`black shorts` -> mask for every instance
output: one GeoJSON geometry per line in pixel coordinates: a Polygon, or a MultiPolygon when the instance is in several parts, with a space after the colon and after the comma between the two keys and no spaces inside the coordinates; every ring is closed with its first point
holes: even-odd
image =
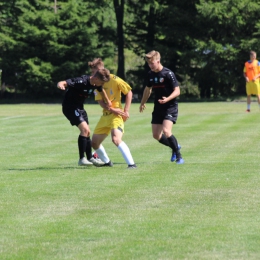
{"type": "Polygon", "coordinates": [[[170,107],[166,109],[158,109],[154,108],[154,111],[152,113],[152,119],[151,123],[154,124],[162,124],[164,120],[168,120],[173,122],[173,124],[175,124],[177,120],[178,116],[178,106],[173,106],[175,107],[170,107]]]}
{"type": "Polygon", "coordinates": [[[89,125],[88,116],[85,110],[77,107],[64,107],[63,105],[62,110],[63,113],[70,122],[72,126],[74,125],[78,126],[81,123],[85,121],[89,125]]]}

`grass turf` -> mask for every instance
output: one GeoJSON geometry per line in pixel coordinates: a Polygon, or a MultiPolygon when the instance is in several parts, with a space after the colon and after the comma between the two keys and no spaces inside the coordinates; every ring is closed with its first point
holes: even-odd
{"type": "MultiPolygon", "coordinates": [[[[0,259],[160,259],[259,259],[260,255],[259,164],[259,150],[260,112],[257,106],[253,104],[251,113],[245,114],[245,103],[239,102],[216,103],[180,103],[179,108],[179,118],[177,124],[173,126],[173,132],[181,145],[185,165],[178,165],[170,162],[170,150],[152,139],[150,120],[151,120],[152,104],[148,104],[144,113],[138,113],[138,104],[133,104],[130,111],[131,118],[126,122],[124,140],[129,146],[138,168],[129,170],[120,153],[108,137],[103,144],[114,164],[113,168],[77,167],[78,156],[77,143],[78,129],[71,126],[62,114],[60,105],[0,105],[0,148],[0,259]]],[[[86,105],[92,132],[100,116],[100,108],[96,105],[86,105]]]]}

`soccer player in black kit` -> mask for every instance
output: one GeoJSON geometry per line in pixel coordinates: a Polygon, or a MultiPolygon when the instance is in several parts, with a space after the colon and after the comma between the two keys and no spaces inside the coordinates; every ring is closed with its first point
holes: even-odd
{"type": "Polygon", "coordinates": [[[151,69],[148,73],[146,87],[144,90],[139,110],[143,112],[145,108],[145,104],[150,96],[153,89],[155,95],[154,104],[154,109],[152,113],[152,126],[153,138],[157,140],[162,144],[166,146],[169,146],[172,150],[171,160],[172,162],[176,161],[177,164],[183,164],[184,162],[180,152],[181,147],[178,143],[177,139],[172,133],[172,126],[176,123],[178,115],[178,104],[176,99],[180,94],[180,89],[176,78],[174,74],[171,70],[167,68],[162,66],[160,62],[160,53],[153,50],[145,55],[145,59],[151,69]]]}
{"type": "Polygon", "coordinates": [[[73,78],[58,82],[57,87],[62,90],[67,90],[62,105],[62,109],[63,113],[70,122],[72,126],[75,125],[79,128],[80,132],[78,139],[79,158],[78,165],[81,166],[88,166],[90,165],[101,166],[105,163],[98,159],[97,159],[92,156],[92,149],[90,135],[90,130],[89,125],[88,116],[84,108],[84,103],[85,99],[97,89],[101,94],[101,95],[108,107],[112,104],[108,99],[105,91],[103,90],[102,85],[110,80],[110,71],[104,68],[99,70],[92,76],[84,75],[80,77],[73,78]],[[87,157],[85,157],[85,152],[87,157]]]}

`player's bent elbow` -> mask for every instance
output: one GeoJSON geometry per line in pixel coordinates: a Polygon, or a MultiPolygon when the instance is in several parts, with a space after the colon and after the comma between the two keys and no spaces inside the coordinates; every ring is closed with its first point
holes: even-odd
{"type": "Polygon", "coordinates": [[[176,95],[179,96],[180,94],[180,87],[176,88],[176,95]]]}

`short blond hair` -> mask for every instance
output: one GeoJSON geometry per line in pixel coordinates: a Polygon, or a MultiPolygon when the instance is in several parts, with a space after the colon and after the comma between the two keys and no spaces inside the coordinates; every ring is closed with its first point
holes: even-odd
{"type": "Polygon", "coordinates": [[[151,51],[145,55],[145,59],[147,62],[150,61],[156,60],[160,60],[161,57],[159,52],[154,50],[151,51]]]}
{"type": "Polygon", "coordinates": [[[92,61],[88,62],[88,66],[92,69],[100,69],[104,68],[104,63],[101,58],[96,58],[92,61]]]}
{"type": "Polygon", "coordinates": [[[96,77],[104,82],[108,82],[110,79],[110,71],[108,69],[104,68],[102,69],[100,69],[95,72],[94,77],[96,77]]]}

